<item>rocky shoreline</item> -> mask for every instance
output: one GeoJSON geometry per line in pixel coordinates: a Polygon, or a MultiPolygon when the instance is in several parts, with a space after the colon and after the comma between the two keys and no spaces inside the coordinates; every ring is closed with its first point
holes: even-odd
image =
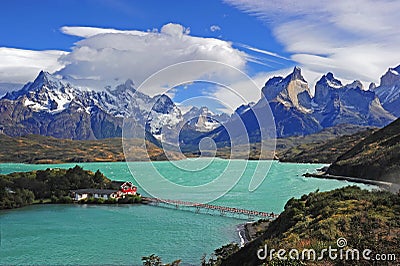
{"type": "Polygon", "coordinates": [[[270,221],[262,219],[254,222],[248,222],[237,226],[237,231],[239,235],[239,237],[241,241],[240,246],[242,247],[256,238],[267,228],[270,222],[270,221]]]}

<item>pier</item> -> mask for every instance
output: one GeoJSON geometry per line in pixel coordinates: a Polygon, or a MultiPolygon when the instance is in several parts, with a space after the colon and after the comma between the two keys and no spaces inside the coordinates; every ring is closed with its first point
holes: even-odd
{"type": "Polygon", "coordinates": [[[268,220],[272,220],[276,219],[279,215],[272,212],[264,212],[260,211],[243,209],[239,208],[229,207],[207,204],[176,200],[154,198],[150,197],[142,197],[143,203],[155,206],[170,208],[180,210],[191,211],[195,213],[200,213],[205,214],[225,216],[240,219],[251,220],[264,219],[268,220]]]}

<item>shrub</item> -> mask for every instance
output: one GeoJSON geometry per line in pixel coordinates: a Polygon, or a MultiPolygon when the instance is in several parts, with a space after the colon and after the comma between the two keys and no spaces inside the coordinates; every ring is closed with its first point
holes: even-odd
{"type": "Polygon", "coordinates": [[[118,200],[114,198],[108,198],[105,202],[105,203],[110,204],[114,204],[118,202],[118,200]]]}
{"type": "Polygon", "coordinates": [[[57,197],[54,195],[52,195],[51,198],[51,203],[58,203],[59,200],[58,197],[57,197]]]}
{"type": "Polygon", "coordinates": [[[71,197],[67,196],[63,196],[59,198],[58,203],[64,204],[68,204],[73,202],[73,199],[71,197]]]}

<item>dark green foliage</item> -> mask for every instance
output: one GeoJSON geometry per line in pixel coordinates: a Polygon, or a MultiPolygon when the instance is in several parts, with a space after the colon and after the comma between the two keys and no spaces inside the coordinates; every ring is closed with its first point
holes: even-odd
{"type": "Polygon", "coordinates": [[[147,256],[142,257],[143,265],[144,266],[161,266],[162,264],[162,262],[160,257],[155,255],[156,254],[151,254],[153,255],[147,256]]]}
{"type": "Polygon", "coordinates": [[[305,263],[300,261],[292,260],[280,260],[276,258],[268,262],[268,266],[299,266],[308,265],[305,263]]]}
{"type": "Polygon", "coordinates": [[[214,253],[217,258],[222,258],[220,259],[226,258],[236,252],[239,248],[238,244],[236,243],[230,243],[220,248],[216,249],[214,253]]]}
{"type": "Polygon", "coordinates": [[[63,196],[60,198],[59,199],[57,203],[64,204],[68,204],[73,202],[73,199],[69,196],[63,196]]]}
{"type": "Polygon", "coordinates": [[[125,197],[118,200],[118,203],[125,204],[135,203],[139,203],[143,200],[142,199],[140,195],[126,195],[125,197]]]}
{"type": "Polygon", "coordinates": [[[107,188],[111,187],[111,181],[104,176],[99,170],[95,173],[85,170],[78,166],[68,169],[50,169],[27,172],[13,173],[6,175],[0,175],[0,209],[21,207],[33,203],[34,198],[39,202],[49,198],[52,203],[71,203],[72,199],[68,196],[71,190],[86,188],[107,188]]]}
{"type": "Polygon", "coordinates": [[[355,146],[339,157],[328,169],[328,173],[334,175],[339,175],[357,177],[361,178],[386,181],[400,184],[400,118],[386,127],[375,132],[360,142],[355,146]]]}
{"type": "MultiPolygon", "coordinates": [[[[108,200],[106,200],[102,198],[96,198],[90,197],[79,201],[80,204],[105,204],[111,202],[108,200]]],[[[116,201],[115,202],[116,204],[116,201]]]]}
{"type": "Polygon", "coordinates": [[[108,204],[115,204],[119,201],[118,200],[114,198],[110,198],[106,200],[105,203],[108,204]]]}
{"type": "Polygon", "coordinates": [[[100,184],[101,187],[105,186],[107,184],[103,184],[104,180],[105,180],[105,176],[99,171],[101,170],[97,170],[95,173],[94,178],[93,176],[93,181],[98,184],[100,184]]]}
{"type": "Polygon", "coordinates": [[[225,245],[215,250],[213,255],[207,261],[206,256],[206,255],[203,256],[201,260],[201,265],[204,266],[212,266],[217,265],[215,266],[221,265],[221,262],[225,259],[232,255],[239,250],[239,245],[236,243],[231,243],[226,245],[225,245]]]}
{"type": "Polygon", "coordinates": [[[181,260],[176,260],[171,263],[165,264],[163,264],[161,258],[158,256],[154,254],[147,256],[142,257],[143,265],[146,266],[179,266],[181,262],[181,260]]]}
{"type": "MultiPolygon", "coordinates": [[[[298,199],[291,198],[286,204],[284,210],[277,219],[270,223],[262,235],[222,262],[222,265],[234,265],[231,263],[239,263],[236,265],[258,265],[262,264],[255,255],[258,249],[266,244],[269,248],[289,250],[295,248],[299,250],[312,249],[318,252],[329,246],[336,247],[336,240],[341,237],[347,238],[347,247],[361,250],[372,249],[371,257],[378,253],[395,254],[398,259],[400,258],[400,196],[383,191],[369,191],[353,186],[320,193],[316,192],[305,195],[298,199]]],[[[369,265],[367,261],[348,261],[344,264],[341,260],[335,261],[325,260],[316,265],[369,265]]],[[[302,261],[281,261],[274,259],[267,261],[268,265],[301,265],[302,261]]]]}
{"type": "Polygon", "coordinates": [[[22,207],[31,204],[34,200],[34,195],[31,190],[23,189],[18,189],[6,191],[6,189],[2,188],[1,187],[0,200],[0,209],[9,209],[22,207]]]}

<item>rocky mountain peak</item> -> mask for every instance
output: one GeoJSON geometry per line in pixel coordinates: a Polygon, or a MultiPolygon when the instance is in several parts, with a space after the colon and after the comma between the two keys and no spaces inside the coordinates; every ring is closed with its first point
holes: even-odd
{"type": "Polygon", "coordinates": [[[332,80],[334,77],[333,73],[332,72],[328,72],[325,76],[328,80],[332,80]]]}
{"type": "Polygon", "coordinates": [[[363,90],[363,84],[358,80],[356,80],[351,83],[346,85],[345,87],[351,89],[358,89],[363,90]]]}
{"type": "Polygon", "coordinates": [[[302,76],[300,67],[296,66],[295,66],[292,73],[289,75],[292,81],[293,80],[301,80],[305,82],[306,82],[303,76],[302,76]]]}
{"type": "Polygon", "coordinates": [[[278,101],[286,107],[294,107],[299,110],[303,112],[308,112],[311,105],[311,95],[309,89],[308,84],[304,78],[301,73],[301,69],[296,66],[293,71],[293,72],[284,78],[279,77],[275,77],[269,80],[263,88],[262,91],[263,94],[268,101],[278,101]]]}
{"type": "Polygon", "coordinates": [[[322,76],[319,82],[332,88],[341,88],[343,86],[342,82],[334,77],[333,73],[329,72],[327,74],[322,76]]]}
{"type": "Polygon", "coordinates": [[[235,112],[236,113],[239,115],[241,115],[251,109],[255,104],[254,102],[251,102],[247,104],[243,104],[236,109],[235,112]]]}
{"type": "Polygon", "coordinates": [[[143,96],[142,95],[142,93],[136,91],[134,83],[132,80],[129,79],[125,81],[126,82],[117,86],[113,89],[111,86],[106,87],[106,90],[112,94],[116,96],[118,96],[127,92],[137,93],[141,95],[139,97],[143,96]]]}
{"type": "Polygon", "coordinates": [[[389,68],[388,70],[381,78],[380,84],[374,91],[378,97],[384,108],[397,117],[400,117],[400,65],[394,68],[389,68]]]}
{"type": "Polygon", "coordinates": [[[369,90],[371,90],[371,91],[376,89],[377,86],[376,85],[374,82],[371,82],[369,86],[369,90]]]}
{"type": "Polygon", "coordinates": [[[398,84],[400,84],[400,65],[395,68],[389,68],[387,72],[381,77],[381,80],[380,85],[383,86],[392,86],[398,84]]]}
{"type": "Polygon", "coordinates": [[[39,89],[43,86],[45,85],[53,87],[60,87],[63,85],[64,85],[61,80],[57,78],[48,72],[42,70],[35,79],[30,87],[30,90],[35,90],[39,89]]]}
{"type": "MultiPolygon", "coordinates": [[[[20,115],[26,126],[25,131],[18,131],[18,124],[10,124],[5,131],[10,135],[14,135],[31,133],[48,135],[65,138],[75,138],[79,139],[100,138],[120,136],[123,117],[131,117],[140,125],[159,130],[164,125],[175,125],[182,119],[180,111],[166,94],[152,97],[135,90],[133,81],[129,80],[112,88],[108,86],[103,90],[92,90],[72,84],[45,71],[41,71],[34,81],[26,84],[21,90],[9,93],[4,98],[10,101],[0,101],[0,109],[4,102],[13,107],[20,106],[19,113],[14,112],[16,116],[20,115]],[[55,120],[64,125],[68,124],[68,128],[50,130],[49,127],[55,120]],[[29,113],[31,118],[25,121],[25,113],[29,113]],[[81,125],[85,125],[82,129],[81,125]]],[[[0,125],[3,122],[0,116],[0,125]]]]}
{"type": "Polygon", "coordinates": [[[339,89],[343,87],[342,82],[334,77],[334,75],[330,72],[326,73],[328,74],[322,76],[320,80],[316,83],[315,89],[315,93],[314,102],[319,105],[324,105],[331,99],[333,94],[334,94],[335,90],[339,89]]]}
{"type": "Polygon", "coordinates": [[[30,93],[36,93],[43,89],[44,85],[48,88],[58,88],[66,86],[60,81],[60,80],[53,76],[48,72],[42,70],[38,75],[33,82],[29,82],[22,87],[22,89],[15,91],[9,92],[3,97],[10,100],[15,100],[21,96],[26,95],[30,93]]]}
{"type": "Polygon", "coordinates": [[[33,83],[46,83],[50,80],[52,79],[51,74],[49,72],[41,70],[37,77],[36,78],[33,83]]]}
{"type": "Polygon", "coordinates": [[[127,79],[124,84],[125,88],[129,89],[134,92],[136,91],[134,82],[130,79],[127,79]]]}

